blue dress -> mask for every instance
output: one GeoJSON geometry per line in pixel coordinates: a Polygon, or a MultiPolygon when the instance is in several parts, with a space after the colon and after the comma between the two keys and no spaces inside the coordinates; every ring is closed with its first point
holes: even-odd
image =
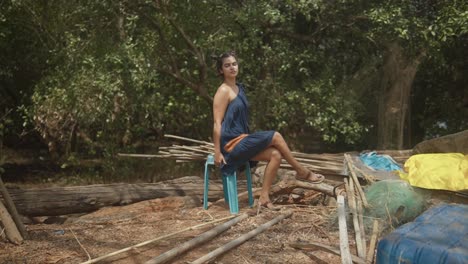
{"type": "Polygon", "coordinates": [[[227,107],[222,123],[220,143],[221,151],[225,159],[226,163],[221,166],[221,171],[225,174],[231,174],[248,161],[250,161],[250,166],[255,166],[257,162],[251,161],[249,160],[267,148],[270,144],[275,131],[261,131],[250,134],[248,123],[249,115],[248,109],[249,105],[245,93],[243,84],[237,83],[239,90],[237,97],[232,100],[227,107]],[[224,148],[227,143],[242,134],[249,134],[244,138],[233,148],[231,152],[227,152],[224,148]]]}

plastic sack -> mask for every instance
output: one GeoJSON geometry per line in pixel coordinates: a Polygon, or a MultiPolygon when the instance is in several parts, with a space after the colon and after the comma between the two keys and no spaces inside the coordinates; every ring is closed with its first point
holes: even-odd
{"type": "Polygon", "coordinates": [[[411,156],[405,163],[404,169],[406,173],[402,172],[400,173],[400,177],[408,182],[413,186],[429,189],[435,189],[456,191],[468,189],[468,155],[464,155],[460,153],[443,153],[439,154],[420,154],[411,156]]]}

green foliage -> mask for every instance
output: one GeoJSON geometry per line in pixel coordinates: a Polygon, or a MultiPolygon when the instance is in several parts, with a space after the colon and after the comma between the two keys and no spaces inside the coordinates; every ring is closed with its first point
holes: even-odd
{"type": "MultiPolygon", "coordinates": [[[[334,144],[357,144],[367,138],[375,124],[375,106],[379,96],[376,86],[383,55],[389,42],[399,41],[410,56],[426,53],[432,65],[444,68],[438,76],[448,82],[441,83],[435,78],[430,78],[431,89],[426,98],[432,106],[438,105],[441,97],[444,104],[457,104],[440,95],[440,88],[451,83],[449,76],[453,73],[442,50],[459,42],[460,37],[467,34],[467,7],[464,1],[425,2],[404,0],[387,2],[377,1],[226,1],[84,1],[75,2],[19,0],[0,2],[0,77],[2,98],[13,98],[0,103],[29,113],[24,118],[39,132],[51,151],[70,156],[83,153],[111,157],[120,150],[133,151],[137,142],[160,139],[164,132],[202,139],[210,137],[212,128],[211,97],[219,85],[210,56],[231,49],[238,51],[240,62],[240,81],[246,84],[251,105],[251,125],[253,129],[277,129],[285,132],[309,130],[319,131],[324,141],[334,144]]],[[[13,118],[15,124],[10,133],[19,134],[24,125],[13,118]]],[[[441,109],[439,120],[448,120],[450,109],[441,109]]],[[[425,67],[423,76],[430,76],[433,72],[425,67]]],[[[434,115],[435,111],[426,110],[428,115],[434,115]]],[[[459,51],[464,47],[454,46],[459,51]]]]}
{"type": "Polygon", "coordinates": [[[459,36],[468,33],[468,4],[464,1],[438,1],[434,2],[401,0],[402,1],[390,1],[383,4],[379,2],[369,9],[366,13],[374,25],[369,32],[369,38],[376,40],[384,40],[398,39],[410,47],[409,51],[413,53],[420,52],[420,49],[430,51],[435,54],[445,42],[454,40],[459,36]]]}

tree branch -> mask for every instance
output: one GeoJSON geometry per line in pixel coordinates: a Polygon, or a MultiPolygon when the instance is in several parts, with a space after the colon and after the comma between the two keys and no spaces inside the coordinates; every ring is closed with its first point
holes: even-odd
{"type": "MultiPolygon", "coordinates": [[[[205,88],[205,84],[207,77],[207,67],[205,58],[204,54],[200,48],[196,46],[194,42],[185,31],[183,28],[178,25],[174,19],[170,16],[166,5],[159,0],[155,0],[155,7],[160,11],[162,15],[170,24],[182,37],[189,48],[190,52],[196,57],[198,64],[198,68],[199,72],[198,77],[198,83],[189,82],[193,85],[189,86],[196,91],[200,96],[206,100],[211,104],[212,103],[212,99],[208,94],[205,88]]],[[[172,77],[177,77],[176,79],[180,81],[182,78],[180,72],[178,69],[172,77]]],[[[171,57],[172,64],[175,65],[175,58],[171,57]]],[[[159,32],[162,37],[162,30],[158,24],[159,32]]],[[[171,52],[169,50],[166,45],[166,50],[170,56],[171,52]]],[[[167,44],[167,42],[164,37],[162,40],[167,44]]]]}

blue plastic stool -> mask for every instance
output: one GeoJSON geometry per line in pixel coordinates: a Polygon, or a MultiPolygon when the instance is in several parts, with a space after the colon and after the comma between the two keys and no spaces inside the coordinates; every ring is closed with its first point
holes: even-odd
{"type": "MultiPolygon", "coordinates": [[[[225,202],[229,204],[230,212],[232,214],[238,214],[239,212],[238,200],[237,191],[237,176],[235,171],[233,174],[223,174],[222,178],[223,182],[223,190],[224,194],[225,202]]],[[[205,210],[208,208],[208,197],[209,183],[210,165],[214,166],[214,155],[208,155],[205,163],[204,184],[204,197],[203,206],[205,210]]],[[[252,207],[254,200],[253,201],[252,186],[251,175],[249,162],[247,162],[245,172],[247,180],[247,186],[249,202],[249,206],[252,207]]]]}

